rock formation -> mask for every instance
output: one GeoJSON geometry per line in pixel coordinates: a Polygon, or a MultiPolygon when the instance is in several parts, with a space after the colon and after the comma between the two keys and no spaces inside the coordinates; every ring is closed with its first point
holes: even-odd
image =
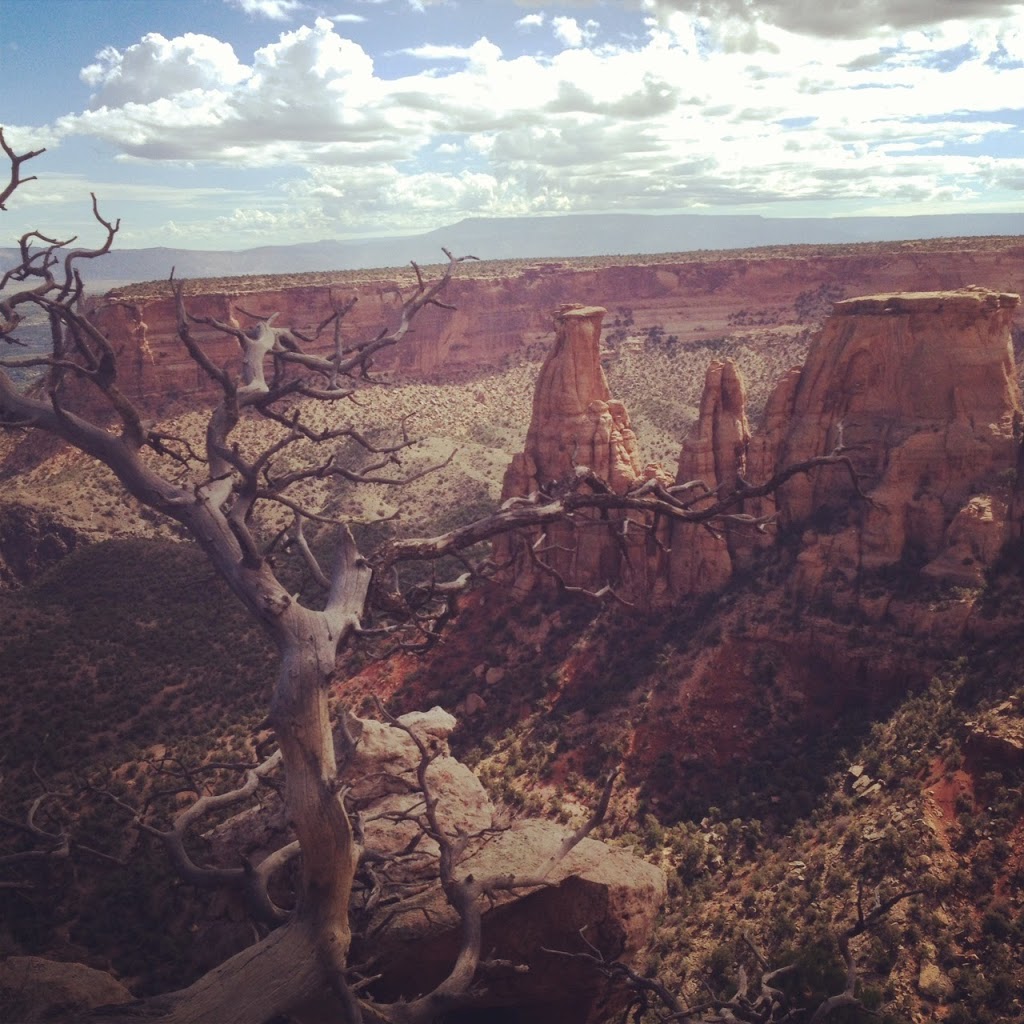
{"type": "MultiPolygon", "coordinates": [[[[554,313],[556,337],[538,375],[525,451],[514,456],[503,481],[502,499],[542,494],[554,495],[584,466],[606,481],[616,493],[622,494],[641,477],[634,434],[625,405],[612,399],[600,360],[600,337],[605,308],[563,304],[554,313]]],[[[573,586],[597,589],[609,582],[617,581],[643,562],[624,553],[623,543],[611,535],[621,516],[610,527],[599,522],[599,516],[579,515],[574,522],[553,524],[533,549],[544,564],[573,586]]],[[[517,578],[520,587],[529,586],[536,577],[536,563],[519,552],[517,578]]],[[[501,560],[517,554],[505,544],[497,545],[501,560]]]]}
{"type": "Polygon", "coordinates": [[[122,1004],[132,1000],[132,994],[110,975],[79,963],[52,961],[33,956],[10,956],[0,962],[0,1007],[4,1012],[4,1019],[19,1024],[31,1024],[35,1022],[85,1020],[93,1008],[122,1004]]]}
{"type": "MultiPolygon", "coordinates": [[[[698,421],[694,433],[683,442],[676,478],[676,484],[697,480],[703,481],[712,491],[734,489],[738,477],[745,477],[747,470],[747,453],[751,438],[747,421],[745,389],[732,360],[716,361],[708,367],[698,421]]],[[[670,525],[667,531],[667,570],[669,591],[675,595],[699,594],[718,590],[727,583],[731,574],[734,553],[729,542],[730,532],[723,534],[712,533],[706,527],[675,523],[670,525]]]]}
{"type": "MultiPolygon", "coordinates": [[[[571,295],[587,305],[631,308],[638,335],[655,324],[685,344],[734,336],[746,338],[774,331],[793,333],[818,324],[829,299],[888,289],[907,291],[940,281],[942,288],[956,288],[977,280],[996,290],[1024,291],[1024,262],[1019,240],[960,240],[813,248],[793,247],[737,253],[704,253],[612,258],[597,266],[594,261],[464,264],[445,296],[457,311],[426,310],[408,343],[381,355],[379,367],[419,377],[445,372],[500,368],[509,358],[520,358],[548,336],[548,312],[571,295]]],[[[336,302],[359,297],[343,328],[348,338],[373,334],[397,314],[400,288],[407,292],[414,280],[410,271],[386,270],[198,281],[189,283],[189,308],[194,315],[249,323],[238,308],[265,316],[278,311],[281,322],[305,330],[321,322],[336,302]]],[[[97,322],[122,354],[122,383],[129,395],[152,398],[184,397],[210,389],[177,340],[174,310],[167,285],[157,282],[122,289],[97,302],[97,322]]],[[[195,329],[219,366],[236,356],[234,341],[198,324],[195,329]]]]}
{"type": "Polygon", "coordinates": [[[830,548],[845,550],[854,570],[876,570],[901,562],[926,563],[925,572],[954,582],[976,584],[1007,536],[1007,473],[1016,466],[1022,416],[1009,325],[1020,300],[1017,296],[969,287],[955,292],[888,294],[840,302],[810,351],[799,382],[786,435],[775,460],[778,466],[842,448],[848,452],[870,501],[851,504],[853,484],[839,468],[792,480],[780,494],[780,509],[786,521],[829,520],[830,548]]]}
{"type": "Polygon", "coordinates": [[[27,582],[74,550],[80,539],[76,532],[47,511],[19,505],[0,505],[0,588],[19,585],[27,582]]]}
{"type": "MultiPolygon", "coordinates": [[[[402,715],[398,727],[369,720],[352,720],[348,727],[358,742],[342,776],[363,827],[363,842],[380,874],[394,885],[374,907],[354,908],[362,925],[354,939],[353,962],[372,959],[382,973],[373,990],[378,999],[414,997],[442,980],[454,961],[460,938],[458,919],[438,885],[437,844],[423,835],[414,818],[423,810],[416,782],[420,753],[408,731],[413,731],[434,756],[426,774],[442,828],[449,836],[481,834],[482,839],[459,866],[459,875],[535,877],[546,870],[547,886],[497,892],[483,920],[483,948],[489,956],[528,966],[526,972],[510,971],[495,978],[480,1012],[497,1007],[527,1008],[536,1024],[588,1024],[597,995],[593,974],[541,949],[581,950],[580,930],[610,958],[628,958],[643,947],[666,891],[663,872],[626,852],[586,838],[563,859],[551,864],[569,829],[543,820],[522,819],[504,826],[476,775],[449,754],[448,737],[456,724],[454,716],[437,707],[427,712],[402,715]]],[[[214,859],[225,864],[236,864],[239,850],[268,851],[286,842],[285,826],[273,804],[233,818],[207,836],[214,859]]]]}
{"type": "MultiPolygon", "coordinates": [[[[1020,300],[1017,296],[970,286],[956,291],[878,295],[842,301],[812,344],[805,365],[782,378],[768,402],[763,429],[752,436],[747,423],[743,384],[732,361],[714,361],[708,369],[698,423],[682,447],[676,481],[702,480],[710,489],[731,488],[739,477],[760,483],[787,465],[840,451],[848,456],[858,476],[860,494],[845,467],[828,467],[791,479],[777,495],[746,504],[744,511],[757,517],[776,514],[781,527],[804,529],[794,586],[806,598],[827,584],[855,585],[865,573],[901,564],[957,585],[978,585],[1010,533],[1013,516],[1010,484],[1021,452],[1022,410],[1013,357],[1011,322],[1020,300]]],[[[558,336],[539,378],[526,451],[515,457],[505,480],[504,498],[549,488],[578,464],[590,465],[620,492],[641,477],[635,441],[624,406],[610,400],[598,360],[600,309],[562,309],[556,316],[558,336]]],[[[661,603],[722,588],[737,565],[748,565],[756,547],[771,541],[733,527],[714,532],[679,522],[659,527],[660,551],[614,541],[607,530],[562,528],[542,545],[566,584],[591,588],[611,581],[644,603],[661,603]]],[[[518,583],[534,582],[520,562],[518,583]]]]}

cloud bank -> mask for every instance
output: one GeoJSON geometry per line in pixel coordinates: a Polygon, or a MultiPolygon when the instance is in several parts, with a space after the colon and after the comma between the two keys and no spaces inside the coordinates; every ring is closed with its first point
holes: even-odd
{"type": "MultiPolygon", "coordinates": [[[[624,209],[655,211],[809,201],[940,204],[966,202],[992,188],[1019,189],[1024,175],[1015,98],[1024,90],[1024,15],[1021,4],[984,0],[869,0],[855,5],[806,0],[646,0],[646,21],[632,39],[606,33],[598,5],[574,18],[511,10],[507,27],[520,38],[546,38],[547,51],[511,57],[483,34],[472,44],[427,43],[402,51],[415,64],[408,73],[384,77],[365,48],[343,34],[344,24],[323,18],[284,32],[244,62],[225,41],[191,33],[169,40],[154,32],[122,51],[107,47],[81,74],[93,94],[90,109],[61,118],[52,128],[61,136],[100,139],[125,160],[279,170],[280,214],[265,204],[223,215],[241,233],[280,215],[282,230],[328,234],[428,227],[463,216],[624,209]]],[[[267,16],[291,8],[274,0],[236,0],[267,16]]]]}

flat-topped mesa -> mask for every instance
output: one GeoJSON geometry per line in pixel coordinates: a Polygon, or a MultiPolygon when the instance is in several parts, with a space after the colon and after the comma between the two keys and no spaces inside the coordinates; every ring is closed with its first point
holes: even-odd
{"type": "MultiPolygon", "coordinates": [[[[790,421],[776,455],[776,467],[841,450],[850,457],[870,501],[856,504],[849,474],[839,467],[792,479],[778,496],[782,518],[791,522],[829,520],[830,570],[839,557],[849,576],[908,560],[929,563],[925,571],[955,582],[974,583],[1008,535],[1006,471],[1016,466],[1022,420],[1021,397],[1016,379],[1010,325],[1020,297],[975,287],[953,291],[874,295],[840,302],[810,349],[794,397],[790,421]]],[[[816,561],[808,552],[804,564],[816,561]]]]}
{"type": "MultiPolygon", "coordinates": [[[[601,329],[605,308],[566,303],[554,311],[556,338],[539,371],[524,452],[515,455],[504,477],[502,500],[539,493],[553,494],[583,466],[591,470],[621,494],[641,478],[635,438],[625,406],[612,398],[600,360],[601,329]]],[[[566,523],[550,526],[538,556],[570,585],[590,588],[621,580],[624,573],[622,542],[614,540],[607,529],[589,529],[566,523]]],[[[528,588],[536,579],[537,567],[521,555],[517,560],[517,588],[528,588]]],[[[496,556],[500,559],[510,556],[507,542],[496,543],[496,556]]]]}
{"type": "MultiPolygon", "coordinates": [[[[190,282],[186,287],[187,312],[201,321],[209,318],[246,327],[276,313],[279,323],[311,337],[335,309],[352,297],[358,300],[345,316],[341,330],[346,344],[373,337],[383,328],[392,329],[399,323],[403,296],[409,297],[416,282],[409,271],[396,270],[350,274],[322,274],[323,283],[290,283],[286,277],[246,278],[190,282]]],[[[443,370],[497,366],[519,349],[532,323],[532,309],[509,301],[509,290],[485,281],[453,278],[443,296],[455,309],[424,308],[405,343],[378,351],[374,368],[423,378],[443,370]]],[[[148,402],[215,394],[216,386],[190,358],[178,339],[176,306],[168,285],[153,286],[135,297],[131,288],[113,292],[97,301],[93,316],[98,327],[121,354],[120,384],[131,398],[148,402]]],[[[239,357],[236,339],[198,321],[192,331],[216,366],[234,365],[239,357]]],[[[303,346],[311,353],[329,355],[335,346],[333,328],[303,346]]]]}

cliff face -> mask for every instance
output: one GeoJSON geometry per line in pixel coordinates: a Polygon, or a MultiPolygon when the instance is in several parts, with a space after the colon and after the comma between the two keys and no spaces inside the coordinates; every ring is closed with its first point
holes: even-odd
{"type": "MultiPolygon", "coordinates": [[[[582,260],[537,264],[463,264],[444,297],[456,310],[425,309],[409,342],[381,356],[380,366],[414,376],[497,368],[510,358],[523,357],[548,336],[548,311],[572,299],[588,305],[628,310],[634,336],[656,328],[684,344],[731,337],[784,335],[815,327],[835,299],[887,289],[906,291],[936,284],[951,290],[975,281],[1000,291],[1024,291],[1024,249],[1012,240],[967,240],[892,245],[754,250],[739,255],[697,254],[651,258],[610,258],[601,265],[582,260]]],[[[355,295],[359,299],[344,325],[347,338],[367,337],[396,319],[401,297],[415,283],[410,271],[383,271],[354,278],[351,274],[300,275],[294,278],[235,279],[189,283],[188,308],[193,315],[249,323],[238,308],[265,316],[278,311],[281,323],[307,330],[324,320],[334,304],[355,295]]],[[[167,286],[151,285],[113,292],[97,305],[97,322],[124,354],[126,390],[136,396],[192,395],[209,387],[177,342],[173,304],[167,286]]],[[[233,341],[206,328],[195,328],[219,365],[234,359],[233,341]]]]}
{"type": "MultiPolygon", "coordinates": [[[[94,320],[120,352],[121,379],[130,396],[143,399],[180,398],[209,392],[211,385],[178,341],[174,300],[168,296],[133,299],[109,295],[95,311],[94,320]]],[[[383,327],[394,327],[402,307],[398,282],[384,279],[350,288],[326,286],[292,287],[255,291],[217,291],[185,295],[189,314],[198,319],[210,318],[246,327],[255,322],[244,313],[265,317],[278,312],[280,322],[311,336],[337,305],[355,295],[358,301],[345,319],[342,329],[343,338],[354,340],[373,336],[383,327]]],[[[429,307],[418,318],[415,344],[402,346],[380,356],[381,366],[424,375],[439,365],[458,364],[460,316],[429,307]]],[[[235,339],[197,322],[192,331],[216,364],[231,366],[239,359],[235,339]]],[[[309,349],[324,353],[333,347],[333,332],[329,329],[309,349]]],[[[500,339],[496,339],[495,355],[500,359],[500,339]]],[[[458,290],[455,286],[449,297],[454,301],[458,290]]]]}
{"type": "MultiPolygon", "coordinates": [[[[775,514],[782,530],[803,530],[793,585],[805,598],[857,586],[867,574],[900,564],[954,584],[977,585],[1012,530],[1011,484],[1020,451],[1022,415],[1010,330],[1019,297],[974,287],[948,292],[885,294],[841,302],[813,343],[805,365],[780,380],[767,406],[764,429],[752,435],[748,425],[743,384],[732,361],[714,361],[708,370],[697,426],[682,448],[675,482],[703,481],[711,490],[732,488],[739,477],[760,483],[786,466],[836,452],[846,455],[858,481],[841,465],[792,478],[775,497],[748,503],[743,512],[758,517],[775,514]]],[[[539,378],[526,451],[515,458],[505,480],[504,499],[544,489],[579,465],[590,465],[621,493],[642,477],[625,407],[611,400],[599,363],[600,310],[579,308],[557,313],[558,337],[539,378]]],[[[714,533],[701,526],[676,523],[659,526],[659,544],[617,539],[618,527],[564,528],[541,545],[566,583],[593,589],[611,583],[640,603],[655,604],[721,589],[768,539],[731,525],[714,533]]],[[[521,586],[535,578],[520,572],[521,586]]]]}
{"type": "MultiPolygon", "coordinates": [[[[971,288],[954,292],[889,294],[842,302],[809,352],[794,399],[792,415],[776,464],[799,461],[841,447],[849,455],[869,501],[857,503],[851,516],[852,482],[837,468],[790,481],[779,496],[784,520],[798,523],[814,516],[849,520],[828,542],[859,570],[878,570],[901,561],[924,563],[926,573],[973,586],[1007,535],[1007,473],[1015,467],[1021,427],[1021,398],[1016,379],[1009,322],[1019,303],[1018,296],[971,288]]],[[[811,535],[808,547],[820,543],[811,535]]]]}

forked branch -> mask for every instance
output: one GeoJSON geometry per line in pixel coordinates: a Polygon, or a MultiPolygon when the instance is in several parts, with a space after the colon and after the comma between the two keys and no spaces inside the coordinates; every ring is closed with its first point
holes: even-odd
{"type": "Polygon", "coordinates": [[[36,180],[36,176],[22,177],[21,168],[23,164],[45,152],[45,148],[19,154],[14,151],[4,136],[4,129],[0,125],[0,146],[8,159],[10,167],[10,180],[0,193],[0,211],[6,211],[6,201],[13,194],[15,190],[26,182],[36,180]]]}

